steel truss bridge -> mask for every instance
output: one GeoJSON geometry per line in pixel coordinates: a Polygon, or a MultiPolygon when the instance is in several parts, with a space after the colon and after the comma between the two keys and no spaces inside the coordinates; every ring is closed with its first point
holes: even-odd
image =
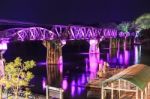
{"type": "Polygon", "coordinates": [[[12,41],[18,41],[35,40],[86,40],[95,39],[110,38],[125,37],[134,37],[135,35],[135,33],[127,33],[119,32],[117,29],[113,28],[100,28],[84,26],[73,25],[69,26],[61,25],[54,25],[49,29],[41,27],[37,27],[19,28],[12,28],[1,31],[0,32],[0,40],[2,41],[6,40],[11,42],[12,41]]]}

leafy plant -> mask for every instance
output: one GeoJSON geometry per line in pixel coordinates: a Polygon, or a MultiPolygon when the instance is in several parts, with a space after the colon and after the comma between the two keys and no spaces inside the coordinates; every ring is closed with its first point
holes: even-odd
{"type": "Polygon", "coordinates": [[[5,71],[5,87],[6,89],[11,88],[12,88],[15,95],[15,99],[18,99],[18,94],[20,87],[24,86],[28,86],[29,85],[29,81],[35,76],[32,74],[33,73],[28,70],[32,68],[35,66],[35,62],[33,60],[29,61],[25,61],[24,63],[20,57],[17,57],[13,62],[7,63],[6,62],[5,71]]]}

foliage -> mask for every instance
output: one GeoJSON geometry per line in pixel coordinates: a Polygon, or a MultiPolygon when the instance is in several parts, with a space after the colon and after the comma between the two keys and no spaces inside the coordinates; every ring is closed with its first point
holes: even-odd
{"type": "Polygon", "coordinates": [[[28,70],[32,68],[35,66],[35,62],[33,60],[29,61],[25,61],[24,63],[20,57],[17,57],[13,62],[7,63],[6,62],[5,71],[5,88],[8,89],[8,88],[12,88],[15,94],[15,99],[17,99],[19,88],[22,86],[27,86],[29,85],[29,81],[35,76],[32,74],[33,73],[28,70]]]}
{"type": "Polygon", "coordinates": [[[150,27],[150,13],[146,13],[148,14],[144,14],[137,18],[135,22],[135,24],[139,25],[142,31],[142,29],[149,29],[150,27]]]}
{"type": "Polygon", "coordinates": [[[137,32],[141,31],[141,29],[139,25],[135,24],[135,22],[131,22],[133,23],[130,23],[129,30],[129,32],[137,32]]]}
{"type": "Polygon", "coordinates": [[[120,23],[117,27],[118,31],[119,29],[120,31],[125,33],[129,31],[129,29],[130,23],[128,22],[124,22],[120,23]]]}

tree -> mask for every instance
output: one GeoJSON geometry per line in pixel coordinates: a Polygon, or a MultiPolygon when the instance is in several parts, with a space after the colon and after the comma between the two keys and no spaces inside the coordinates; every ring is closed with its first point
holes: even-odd
{"type": "Polygon", "coordinates": [[[118,31],[119,29],[120,31],[125,33],[129,31],[129,29],[130,23],[128,22],[124,22],[120,23],[117,27],[118,31]]]}
{"type": "Polygon", "coordinates": [[[135,22],[135,24],[139,25],[142,31],[144,29],[149,29],[150,27],[150,13],[146,13],[148,14],[144,14],[137,18],[135,22]]]}
{"type": "Polygon", "coordinates": [[[29,85],[29,81],[35,76],[32,74],[33,73],[28,70],[32,68],[35,66],[35,62],[33,60],[29,61],[25,61],[24,63],[20,57],[18,57],[12,62],[6,63],[5,70],[5,87],[6,89],[11,88],[12,88],[15,95],[15,99],[18,99],[18,94],[20,87],[24,86],[28,86],[29,85]]]}

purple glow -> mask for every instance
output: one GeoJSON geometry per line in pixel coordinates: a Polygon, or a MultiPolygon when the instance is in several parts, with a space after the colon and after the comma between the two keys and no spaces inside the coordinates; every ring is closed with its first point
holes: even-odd
{"type": "Polygon", "coordinates": [[[71,83],[71,95],[74,96],[75,94],[75,83],[74,79],[71,83]]]}
{"type": "Polygon", "coordinates": [[[63,64],[63,57],[61,55],[58,60],[58,64],[63,64]]]}
{"type": "Polygon", "coordinates": [[[58,65],[60,73],[64,72],[63,71],[63,58],[64,57],[60,56],[58,61],[58,65]]]}
{"type": "Polygon", "coordinates": [[[81,80],[79,79],[78,78],[77,85],[81,85],[81,80]]]}
{"type": "Polygon", "coordinates": [[[82,84],[84,84],[86,82],[85,75],[83,73],[81,79],[82,84]]]}
{"type": "Polygon", "coordinates": [[[89,54],[89,57],[90,69],[91,72],[96,73],[98,67],[99,59],[99,54],[89,54]]]}
{"type": "Polygon", "coordinates": [[[119,35],[120,37],[124,37],[125,35],[125,33],[124,32],[120,32],[119,35]]]}
{"type": "Polygon", "coordinates": [[[87,57],[85,60],[86,67],[86,71],[90,70],[89,69],[89,61],[87,57]]]}
{"type": "Polygon", "coordinates": [[[46,65],[46,62],[38,62],[37,65],[40,66],[46,65]]]}
{"type": "Polygon", "coordinates": [[[130,54],[129,51],[125,50],[124,49],[124,53],[125,57],[124,55],[125,60],[124,61],[127,66],[129,62],[129,58],[130,54]]]}
{"type": "Polygon", "coordinates": [[[81,90],[82,92],[81,87],[79,87],[77,88],[78,92],[77,90],[78,94],[81,94],[81,90]]]}
{"type": "Polygon", "coordinates": [[[68,85],[68,83],[66,79],[64,79],[62,83],[62,87],[65,91],[67,89],[68,85]]]}
{"type": "MultiPolygon", "coordinates": [[[[121,37],[125,37],[131,36],[130,33],[119,32],[117,29],[106,28],[102,28],[88,27],[73,25],[67,25],[69,26],[61,25],[53,25],[51,30],[45,29],[47,28],[38,27],[20,28],[15,28],[11,29],[11,32],[10,29],[8,29],[1,32],[6,33],[4,38],[10,38],[8,37],[17,38],[14,40],[22,40],[20,41],[29,40],[57,40],[58,38],[64,39],[61,41],[63,45],[66,44],[66,39],[73,40],[81,40],[86,39],[84,40],[91,39],[101,39],[102,37],[107,38],[116,38],[118,31],[119,33],[118,35],[121,37]],[[69,31],[64,33],[63,33],[64,31],[69,31]],[[67,34],[67,39],[66,37],[67,34]]],[[[93,41],[90,42],[93,43],[93,41]]]]}
{"type": "Polygon", "coordinates": [[[109,61],[109,57],[110,57],[108,52],[107,55],[107,61],[109,61]]]}
{"type": "Polygon", "coordinates": [[[59,69],[60,73],[63,73],[63,64],[58,64],[59,69]]]}
{"type": "Polygon", "coordinates": [[[45,90],[46,86],[46,81],[45,77],[43,77],[42,84],[43,90],[45,90]]]}
{"type": "Polygon", "coordinates": [[[117,59],[119,59],[120,49],[118,46],[117,53],[117,59]]]}
{"type": "Polygon", "coordinates": [[[98,66],[98,70],[102,70],[103,68],[104,61],[101,59],[98,66]]]}
{"type": "Polygon", "coordinates": [[[115,63],[117,62],[117,58],[115,56],[113,59],[112,57],[112,62],[115,63]]]}
{"type": "Polygon", "coordinates": [[[123,64],[123,55],[121,53],[119,56],[119,60],[120,64],[123,64]]]}

